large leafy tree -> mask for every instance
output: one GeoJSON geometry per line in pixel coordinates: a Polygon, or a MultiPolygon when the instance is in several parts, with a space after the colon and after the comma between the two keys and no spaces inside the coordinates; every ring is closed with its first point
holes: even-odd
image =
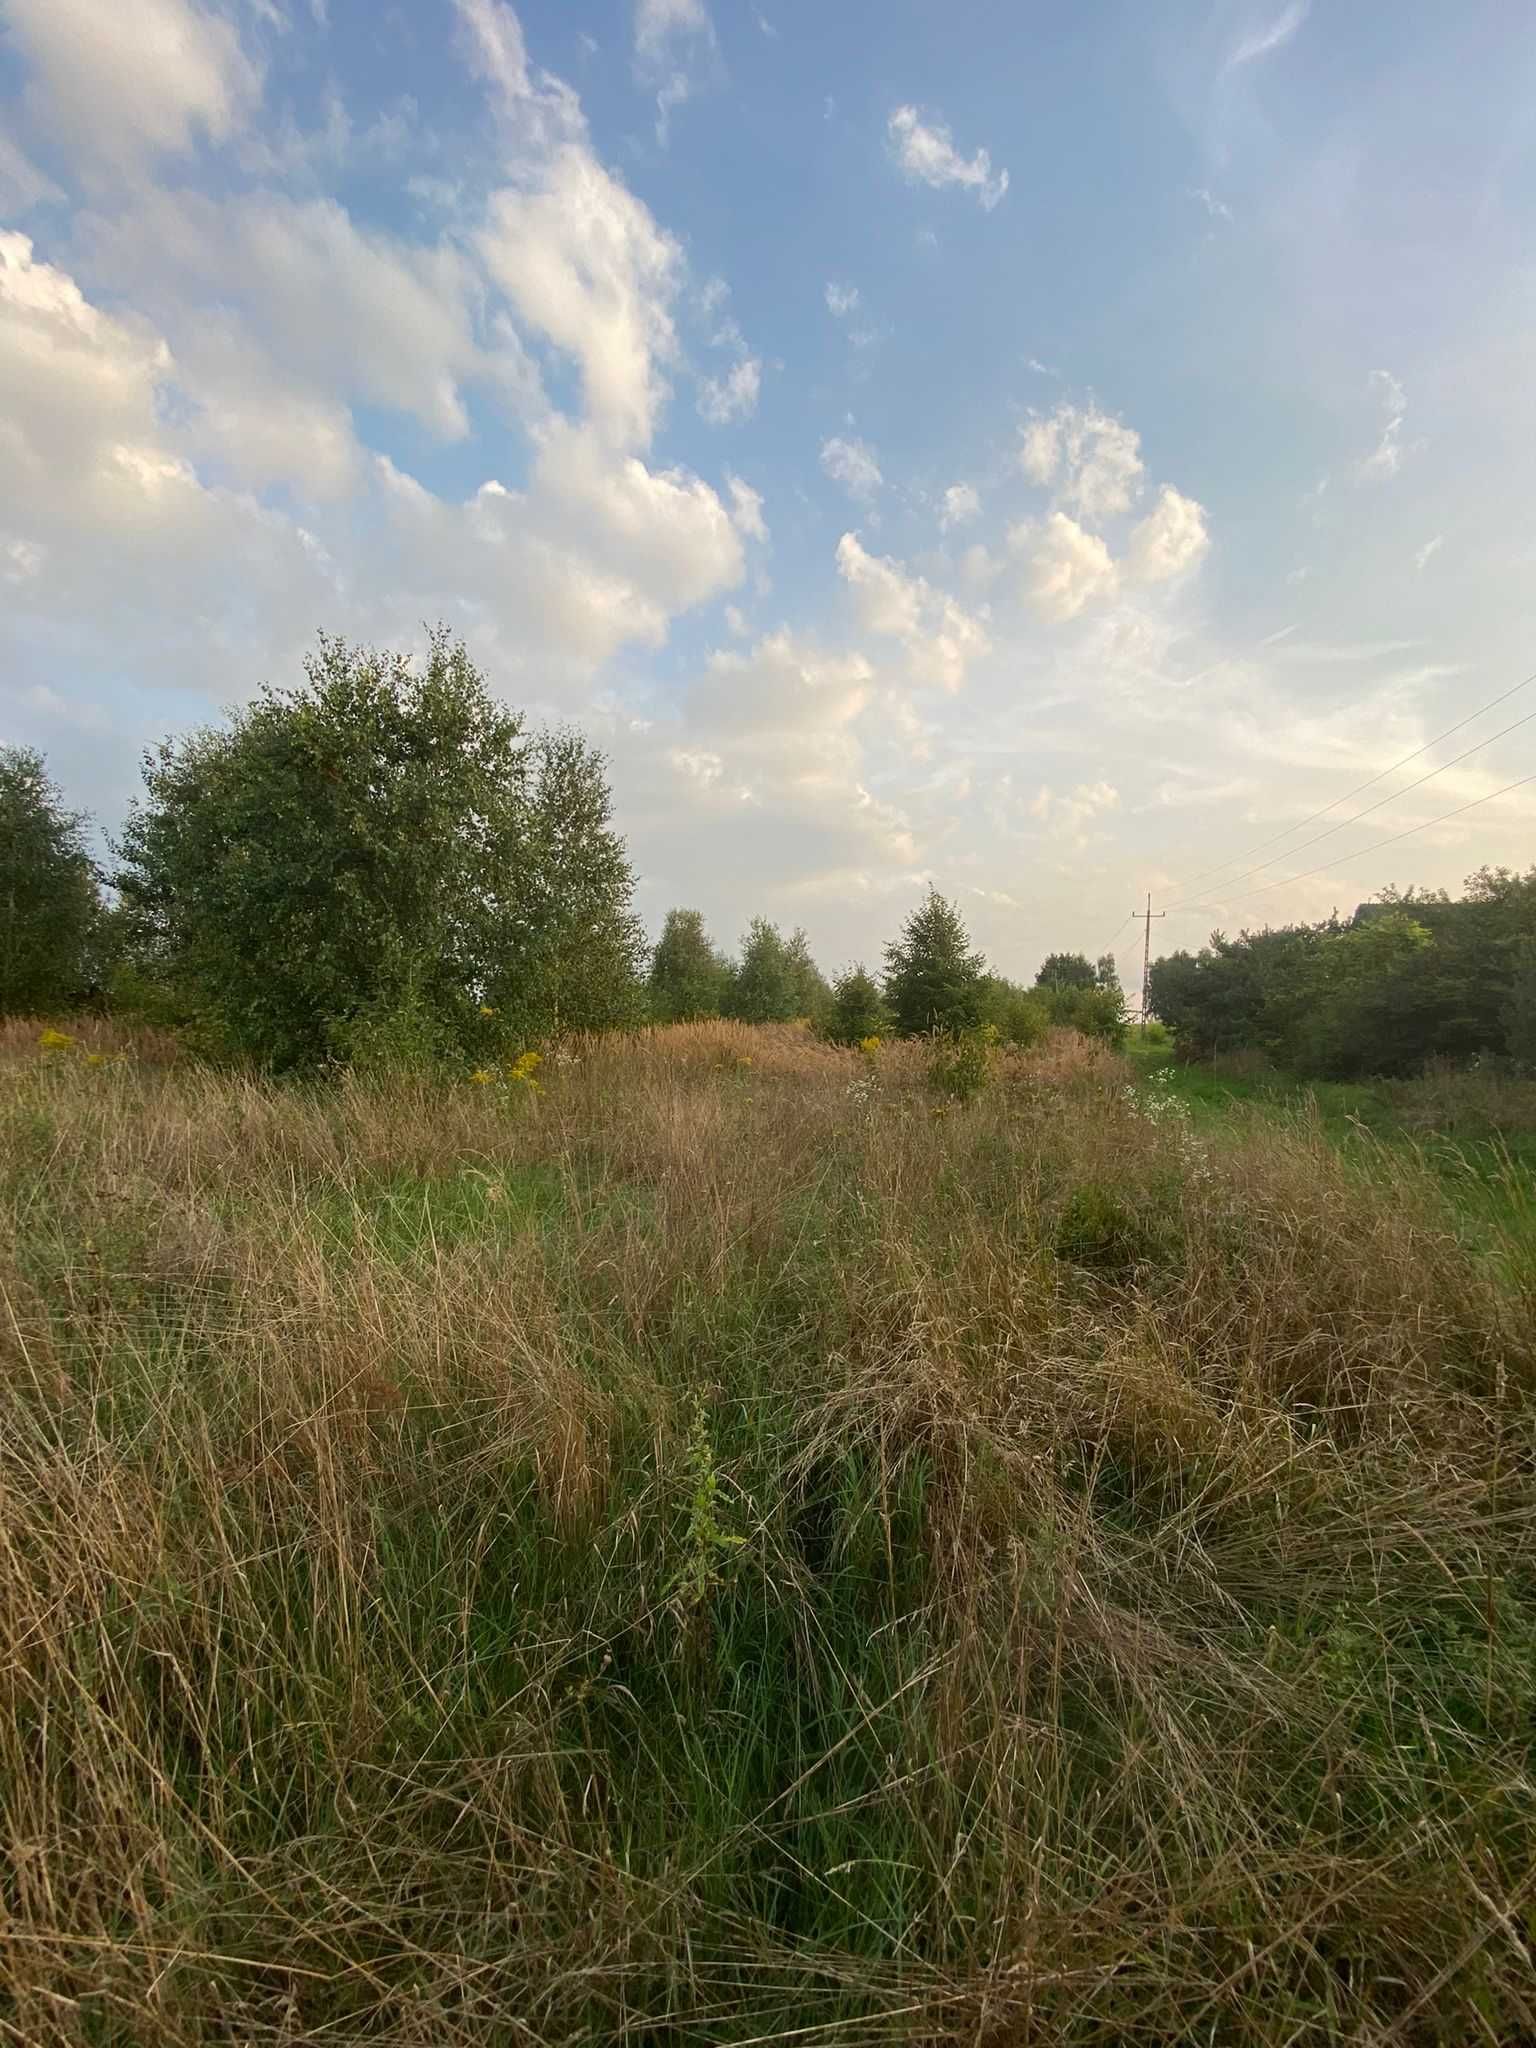
{"type": "Polygon", "coordinates": [[[788,948],[777,927],[761,917],[753,918],[743,939],[740,957],[731,980],[727,1002],[729,1014],[745,1022],[759,1023],[789,1020],[797,1014],[798,990],[788,948]]]}
{"type": "Polygon", "coordinates": [[[727,964],[710,941],[701,911],[682,908],[669,911],[652,958],[649,981],[651,1015],[659,1022],[674,1022],[719,1015],[732,978],[727,964]]]}
{"type": "Polygon", "coordinates": [[[958,908],[933,890],[909,918],[900,937],[885,949],[885,996],[900,1032],[909,1035],[933,1031],[952,1032],[975,1028],[981,1017],[984,962],[981,954],[971,949],[969,935],[958,908]]]}
{"type": "Polygon", "coordinates": [[[1091,988],[1098,985],[1098,975],[1093,964],[1081,953],[1054,952],[1046,956],[1037,973],[1035,987],[1040,988],[1091,988]]]}
{"type": "Polygon", "coordinates": [[[612,1028],[636,1022],[642,1010],[646,943],[643,926],[631,908],[635,879],[624,842],[614,829],[606,760],[578,731],[560,728],[534,742],[515,886],[506,907],[507,949],[487,980],[488,1002],[522,1036],[612,1028]]]}
{"type": "Polygon", "coordinates": [[[40,755],[27,748],[0,748],[0,1013],[35,1014],[67,1006],[86,993],[92,976],[91,953],[102,919],[96,869],[84,846],[85,816],[66,809],[40,755]]]}
{"type": "Polygon", "coordinates": [[[803,928],[797,927],[786,944],[786,955],[793,992],[792,1015],[819,1027],[825,1018],[832,994],[826,979],[812,957],[808,938],[803,928]]]}
{"type": "Polygon", "coordinates": [[[118,881],[144,969],[168,991],[171,1004],[219,1047],[286,1069],[379,1047],[413,1054],[467,1050],[485,1038],[484,993],[519,934],[517,907],[526,876],[529,755],[519,717],[495,702],[461,642],[433,634],[424,664],[323,636],[300,688],[266,691],[222,726],[167,743],[145,759],[145,794],[122,835],[118,881]]]}

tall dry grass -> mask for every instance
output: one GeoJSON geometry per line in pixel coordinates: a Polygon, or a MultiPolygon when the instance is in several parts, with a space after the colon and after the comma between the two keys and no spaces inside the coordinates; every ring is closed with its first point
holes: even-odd
{"type": "Polygon", "coordinates": [[[544,1091],[411,1081],[299,1091],[136,1057],[96,1065],[7,1034],[0,1096],[0,2030],[30,2043],[735,2043],[1518,2042],[1536,2031],[1536,1637],[1530,1260],[1465,1239],[1435,1177],[1401,1149],[1342,1159],[1318,1130],[1242,1124],[1203,1138],[1111,1056],[1058,1036],[962,1109],[926,1089],[919,1050],[864,1063],[793,1032],[710,1024],[585,1045],[544,1066],[544,1091]]]}

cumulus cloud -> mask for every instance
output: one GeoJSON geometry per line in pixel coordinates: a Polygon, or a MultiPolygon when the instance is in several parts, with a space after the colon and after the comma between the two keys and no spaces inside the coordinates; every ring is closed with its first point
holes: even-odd
{"type": "Polygon", "coordinates": [[[947,531],[971,521],[979,516],[981,508],[980,498],[975,486],[961,481],[948,487],[943,494],[940,519],[941,530],[947,531]]]}
{"type": "Polygon", "coordinates": [[[853,593],[856,611],[864,630],[901,640],[908,653],[910,681],[954,692],[963,685],[968,664],[988,652],[990,644],[984,623],[922,577],[910,574],[894,561],[867,553],[856,534],[846,532],[839,541],[836,556],[838,571],[853,593]]]}
{"type": "Polygon", "coordinates": [[[835,436],[823,442],[820,457],[821,465],[827,477],[843,486],[854,499],[871,500],[884,481],[874,449],[860,439],[835,436]]]}
{"type": "Polygon", "coordinates": [[[756,410],[760,393],[762,364],[758,358],[749,357],[737,362],[723,377],[707,377],[701,381],[697,410],[706,422],[713,425],[726,425],[750,418],[756,410]]]}
{"type": "Polygon", "coordinates": [[[901,105],[888,118],[887,136],[898,163],[907,176],[935,188],[955,186],[974,192],[984,210],[990,211],[1000,203],[1010,185],[1006,168],[993,172],[989,153],[984,147],[967,160],[957,152],[948,127],[941,122],[924,122],[915,106],[901,105]]]}
{"type": "Polygon", "coordinates": [[[1160,583],[1179,576],[1199,561],[1209,549],[1209,539],[1203,507],[1170,486],[1163,486],[1154,509],[1132,530],[1125,562],[1126,574],[1134,581],[1146,584],[1160,583]]]}
{"type": "Polygon", "coordinates": [[[1051,513],[1042,525],[1014,527],[1009,534],[1010,547],[1024,561],[1023,597],[1040,618],[1057,624],[1077,617],[1091,602],[1112,594],[1118,585],[1118,570],[1104,541],[1059,511],[1051,513]]]}
{"type": "Polygon", "coordinates": [[[830,312],[837,318],[845,318],[857,309],[860,303],[860,294],[857,287],[830,281],[825,285],[825,301],[830,312]]]}
{"type": "Polygon", "coordinates": [[[648,209],[585,150],[567,144],[558,149],[532,189],[505,188],[494,195],[479,246],[487,268],[524,318],[581,365],[587,408],[618,443],[649,441],[666,388],[661,369],[677,352],[671,308],[682,263],[678,245],[658,225],[648,209]]]}
{"type": "Polygon", "coordinates": [[[89,162],[125,171],[146,157],[185,152],[199,135],[215,143],[226,138],[247,118],[259,95],[260,76],[229,20],[185,0],[117,0],[105,9],[95,0],[8,0],[7,23],[34,75],[33,94],[41,124],[89,162]]]}
{"type": "Polygon", "coordinates": [[[1144,473],[1138,432],[1093,405],[1083,408],[1064,401],[1049,415],[1033,415],[1023,428],[1019,458],[1025,476],[1041,486],[1057,486],[1057,499],[1093,526],[1128,510],[1140,490],[1144,473]]]}

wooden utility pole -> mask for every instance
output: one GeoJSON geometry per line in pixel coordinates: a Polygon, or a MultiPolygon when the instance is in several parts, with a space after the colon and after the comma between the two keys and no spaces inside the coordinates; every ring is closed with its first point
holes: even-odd
{"type": "Polygon", "coordinates": [[[1167,916],[1166,912],[1154,913],[1151,908],[1152,899],[1150,891],[1147,896],[1147,906],[1145,912],[1132,913],[1135,917],[1145,923],[1143,980],[1141,999],[1141,1025],[1145,1031],[1148,1013],[1147,1007],[1150,966],[1150,925],[1154,917],[1161,918],[1167,916]]]}

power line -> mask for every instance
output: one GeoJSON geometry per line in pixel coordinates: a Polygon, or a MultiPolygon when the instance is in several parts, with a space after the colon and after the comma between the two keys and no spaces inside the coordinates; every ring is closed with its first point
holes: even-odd
{"type": "MultiPolygon", "coordinates": [[[[1496,733],[1489,736],[1437,768],[1426,773],[1400,790],[1390,793],[1358,813],[1321,833],[1288,849],[1285,856],[1277,856],[1242,871],[1218,887],[1230,887],[1253,873],[1260,872],[1283,857],[1294,857],[1295,853],[1305,850],[1322,842],[1342,830],[1347,829],[1367,816],[1417,789],[1429,781],[1437,778],[1474,754],[1522,726],[1536,720],[1536,710],[1524,715],[1496,733]]],[[[1187,898],[1167,907],[1171,909],[1181,908],[1194,898],[1187,898]]],[[[1299,826],[1290,829],[1300,830],[1299,826]]]]}
{"type": "MultiPolygon", "coordinates": [[[[1380,840],[1347,856],[1350,863],[1451,819],[1536,781],[1536,773],[1532,773],[1496,790],[1413,827],[1380,840]]],[[[1240,900],[1306,880],[1328,871],[1332,863],[1325,862],[1312,870],[1303,873],[1279,878],[1252,891],[1244,892],[1240,900]]]]}
{"type": "MultiPolygon", "coordinates": [[[[1184,883],[1173,885],[1175,889],[1182,890],[1228,866],[1268,847],[1298,831],[1305,829],[1308,825],[1325,816],[1355,796],[1364,792],[1452,736],[1489,711],[1536,682],[1536,670],[1532,672],[1513,686],[1475,710],[1386,769],[1378,773],[1295,824],[1278,832],[1235,855],[1187,878],[1184,883]]],[[[1249,868],[1244,874],[1258,871],[1249,868]]],[[[1260,868],[1273,863],[1260,863],[1260,868]]],[[[1493,735],[1494,739],[1503,735],[1493,735]]],[[[1449,762],[1446,766],[1456,765],[1449,762]]],[[[1419,786],[1415,783],[1410,788],[1419,786]]]]}

